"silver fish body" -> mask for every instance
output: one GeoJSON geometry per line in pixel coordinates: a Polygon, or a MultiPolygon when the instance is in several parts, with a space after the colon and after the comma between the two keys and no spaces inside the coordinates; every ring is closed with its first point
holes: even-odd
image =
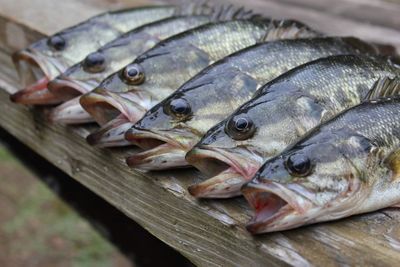
{"type": "MultiPolygon", "coordinates": [[[[132,142],[140,145],[145,138],[158,139],[169,144],[175,160],[177,160],[175,150],[180,149],[183,156],[194,146],[211,127],[221,121],[242,104],[250,100],[258,88],[280,75],[295,67],[316,59],[333,55],[340,55],[366,53],[375,53],[374,48],[354,38],[317,37],[319,38],[312,38],[289,40],[280,40],[258,44],[235,53],[215,63],[202,71],[183,85],[175,92],[148,111],[144,117],[126,134],[126,138],[132,142]],[[178,104],[181,105],[182,112],[175,112],[178,104]]],[[[161,154],[156,147],[144,152],[148,157],[140,153],[132,156],[128,161],[132,167],[151,169],[160,169],[165,167],[158,162],[168,162],[168,167],[184,167],[189,165],[183,158],[174,163],[171,157],[163,148],[161,154]]],[[[301,32],[297,37],[302,37],[301,32]]]]}
{"type": "Polygon", "coordinates": [[[240,194],[240,187],[253,176],[263,162],[281,152],[291,143],[314,127],[332,117],[345,109],[358,104],[365,98],[375,82],[382,77],[392,77],[398,74],[400,70],[387,60],[362,56],[333,56],[305,64],[286,73],[267,84],[258,90],[254,98],[241,106],[232,114],[212,128],[185,158],[196,167],[214,177],[190,188],[191,192],[198,196],[205,197],[226,197],[240,194]],[[231,172],[235,177],[236,183],[226,183],[219,175],[227,171],[231,172]]]}

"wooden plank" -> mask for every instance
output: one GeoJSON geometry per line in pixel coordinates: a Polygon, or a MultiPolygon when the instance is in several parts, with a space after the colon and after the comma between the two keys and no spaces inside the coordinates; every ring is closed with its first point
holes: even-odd
{"type": "MultiPolygon", "coordinates": [[[[13,20],[0,9],[0,106],[0,126],[6,130],[75,179],[105,199],[144,227],[157,237],[175,248],[196,264],[202,266],[258,266],[262,265],[271,266],[287,264],[299,266],[315,265],[320,266],[353,265],[397,265],[400,248],[400,212],[391,209],[338,221],[310,226],[299,229],[253,237],[244,228],[244,224],[250,218],[251,213],[242,198],[220,201],[199,201],[192,198],[186,191],[188,185],[201,178],[194,170],[188,170],[154,173],[141,173],[126,167],[124,160],[127,154],[134,153],[135,149],[117,149],[107,150],[90,147],[83,139],[91,129],[87,127],[64,127],[47,123],[45,119],[48,110],[44,108],[30,108],[16,105],[8,102],[8,94],[18,89],[18,80],[8,55],[21,45],[25,45],[34,39],[57,30],[54,26],[44,25],[39,21],[29,23],[29,16],[13,9],[12,0],[0,0],[0,6],[8,6],[7,14],[13,14],[13,20]]],[[[323,18],[324,13],[303,7],[295,7],[270,1],[251,0],[248,5],[266,13],[281,16],[300,18],[316,23],[323,18]]],[[[371,39],[372,35],[367,34],[366,29],[372,28],[375,33],[381,30],[395,33],[383,40],[400,45],[400,32],[384,27],[367,25],[357,21],[345,20],[345,24],[340,24],[343,19],[339,16],[328,14],[321,28],[346,32],[341,27],[354,27],[371,39]],[[333,27],[327,24],[334,22],[340,25],[333,27]]],[[[110,9],[125,5],[120,1],[103,0],[99,1],[80,1],[80,6],[97,11],[110,3],[110,9]]],[[[50,16],[55,11],[47,9],[49,1],[38,1],[21,0],[27,9],[37,9],[36,3],[41,2],[41,16],[50,16]]],[[[60,23],[67,25],[77,22],[60,16],[60,23]]],[[[64,2],[58,2],[58,8],[63,8],[64,2]]]]}

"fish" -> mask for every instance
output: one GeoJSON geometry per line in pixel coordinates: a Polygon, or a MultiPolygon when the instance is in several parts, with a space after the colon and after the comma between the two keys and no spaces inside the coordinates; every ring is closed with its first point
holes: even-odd
{"type": "Polygon", "coordinates": [[[127,65],[134,60],[140,55],[154,46],[161,41],[180,33],[214,21],[222,21],[230,18],[233,9],[237,15],[243,16],[254,16],[253,11],[244,9],[235,9],[232,5],[212,6],[203,5],[193,10],[193,14],[188,15],[171,17],[151,23],[142,26],[126,33],[90,54],[82,61],[76,64],[57,77],[48,84],[49,91],[54,94],[72,98],[78,98],[70,100],[54,109],[50,117],[51,121],[67,124],[77,124],[89,122],[94,122],[93,118],[80,106],[79,101],[80,95],[87,93],[96,88],[105,78],[127,65]]]}
{"type": "Polygon", "coordinates": [[[132,125],[144,115],[146,111],[176,90],[184,83],[206,67],[232,53],[260,42],[263,42],[280,38],[295,38],[299,36],[313,36],[320,34],[297,21],[273,21],[263,18],[257,17],[249,19],[240,19],[224,22],[208,24],[180,34],[161,42],[153,48],[137,58],[134,62],[115,74],[106,79],[100,86],[93,91],[81,97],[80,103],[85,110],[90,113],[100,125],[108,122],[120,114],[124,114],[126,118],[132,125]]]}
{"type": "Polygon", "coordinates": [[[392,61],[382,58],[360,55],[339,55],[316,60],[295,68],[273,80],[262,87],[255,93],[254,98],[242,105],[234,112],[213,127],[192,150],[187,153],[186,160],[211,178],[189,187],[189,192],[196,197],[213,198],[226,198],[240,195],[240,189],[242,185],[251,179],[265,161],[281,152],[291,143],[311,129],[342,111],[363,101],[376,81],[383,77],[393,77],[399,74],[400,70],[392,61]]]}
{"type": "MultiPolygon", "coordinates": [[[[233,54],[215,63],[202,71],[183,85],[172,94],[147,112],[125,135],[126,139],[132,143],[140,146],[147,139],[158,140],[162,144],[131,156],[127,159],[127,163],[132,167],[149,170],[160,170],[169,167],[175,168],[191,166],[185,160],[185,156],[211,127],[224,119],[233,112],[241,105],[250,100],[258,88],[282,74],[295,67],[313,60],[333,55],[362,54],[375,54],[379,51],[374,47],[358,39],[347,37],[315,37],[290,40],[280,40],[257,44],[233,54]],[[176,158],[178,149],[182,158],[176,158]],[[165,147],[170,146],[171,154],[165,147]]],[[[111,146],[116,139],[116,134],[122,132],[113,130],[113,132],[103,132],[103,138],[101,144],[106,145],[109,139],[111,146]]],[[[100,140],[100,136],[95,137],[100,140]]]]}
{"type": "Polygon", "coordinates": [[[242,191],[249,204],[255,211],[255,215],[246,227],[251,233],[256,234],[290,229],[313,223],[335,220],[357,214],[375,211],[387,207],[398,206],[400,202],[400,124],[399,120],[400,114],[400,78],[393,79],[381,79],[377,82],[374,90],[382,98],[368,99],[356,106],[344,111],[328,121],[314,128],[279,154],[269,160],[263,165],[250,182],[243,186],[242,191]]]}
{"type": "Polygon", "coordinates": [[[23,83],[25,88],[10,96],[11,101],[22,104],[31,105],[39,105],[58,104],[64,100],[63,96],[57,96],[51,93],[47,87],[48,82],[53,79],[73,65],[84,59],[86,55],[96,50],[107,43],[128,31],[148,23],[174,16],[195,7],[188,5],[187,9],[174,6],[149,6],[102,13],[74,26],[61,31],[49,37],[43,38],[24,49],[15,53],[12,58],[23,83]]]}

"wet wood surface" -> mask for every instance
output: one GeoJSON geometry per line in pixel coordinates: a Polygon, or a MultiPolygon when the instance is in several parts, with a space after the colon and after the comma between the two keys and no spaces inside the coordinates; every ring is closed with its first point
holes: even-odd
{"type": "MultiPolygon", "coordinates": [[[[47,109],[18,106],[8,100],[9,94],[19,89],[19,82],[9,57],[12,52],[24,47],[33,41],[106,10],[149,3],[150,1],[96,0],[77,1],[27,0],[0,0],[0,126],[75,179],[125,213],[161,240],[173,247],[198,266],[274,266],[278,265],[317,266],[365,265],[370,266],[397,266],[400,253],[400,210],[390,209],[333,222],[309,226],[294,230],[252,237],[243,227],[252,214],[242,199],[215,201],[197,201],[186,192],[187,186],[200,178],[198,173],[193,170],[155,173],[142,173],[128,168],[123,161],[127,154],[134,153],[135,149],[97,149],[87,145],[84,138],[90,131],[90,127],[66,127],[49,124],[46,120],[47,109]]],[[[246,6],[266,15],[278,18],[295,18],[331,35],[352,35],[371,41],[392,44],[400,50],[400,5],[397,1],[369,0],[341,0],[337,1],[295,0],[272,1],[264,0],[248,0],[246,6]]],[[[230,0],[238,6],[244,1],[230,0]]],[[[151,1],[158,3],[179,1],[151,1]]]]}

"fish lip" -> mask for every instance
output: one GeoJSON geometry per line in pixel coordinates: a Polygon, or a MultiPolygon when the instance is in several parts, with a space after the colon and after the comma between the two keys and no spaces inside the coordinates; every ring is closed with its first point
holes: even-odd
{"type": "Polygon", "coordinates": [[[213,147],[203,146],[205,147],[200,146],[193,149],[186,154],[186,159],[190,164],[209,176],[211,176],[203,182],[191,185],[189,188],[189,193],[195,197],[200,198],[227,198],[241,195],[240,190],[241,186],[249,180],[254,175],[261,165],[257,160],[251,162],[239,156],[235,153],[231,153],[227,150],[213,147]]]}
{"type": "Polygon", "coordinates": [[[124,139],[125,132],[120,134],[121,139],[115,139],[110,138],[111,132],[112,130],[116,130],[120,128],[123,130],[126,128],[130,128],[134,124],[127,120],[121,119],[116,119],[111,121],[103,126],[98,130],[92,133],[85,138],[90,145],[103,148],[108,147],[114,147],[127,146],[132,145],[124,139]]]}
{"type": "MultiPolygon", "coordinates": [[[[23,78],[26,73],[24,73],[23,67],[28,68],[37,68],[42,72],[43,76],[47,77],[49,80],[52,78],[51,73],[49,69],[48,62],[46,65],[46,61],[42,60],[39,54],[38,54],[33,50],[29,48],[22,50],[15,53],[11,56],[14,64],[21,78],[23,78]]],[[[38,80],[44,77],[35,77],[37,81],[38,80]]],[[[36,81],[27,81],[27,83],[33,83],[36,81]]]]}
{"type": "Polygon", "coordinates": [[[262,184],[251,182],[242,187],[242,193],[251,207],[255,211],[255,215],[246,226],[247,230],[252,233],[256,234],[277,231],[290,229],[304,224],[308,219],[305,213],[315,207],[313,203],[305,197],[291,190],[285,185],[272,181],[262,183],[262,184]],[[301,219],[293,219],[292,222],[284,220],[291,215],[296,216],[301,219]],[[278,202],[278,206],[273,207],[274,201],[278,202]],[[262,200],[261,208],[259,204],[262,200]]]}
{"type": "Polygon", "coordinates": [[[48,83],[48,90],[56,95],[67,96],[71,98],[84,94],[91,91],[96,85],[95,83],[87,82],[80,82],[82,81],[72,79],[62,74],[57,77],[48,83]]]}
{"type": "Polygon", "coordinates": [[[61,71],[49,60],[44,60],[42,56],[31,49],[29,48],[17,52],[12,55],[12,59],[19,75],[26,87],[23,89],[10,96],[10,100],[13,102],[28,105],[48,105],[57,104],[63,101],[63,99],[56,96],[49,91],[47,87],[49,80],[55,76],[51,73],[51,69],[58,73],[61,71]]]}
{"type": "MultiPolygon", "coordinates": [[[[166,167],[146,165],[146,170],[155,170],[188,167],[189,165],[185,159],[185,154],[191,148],[191,144],[184,144],[174,139],[174,136],[182,136],[182,132],[178,129],[163,131],[143,129],[134,126],[126,132],[125,139],[145,150],[144,151],[131,156],[127,158],[127,164],[131,167],[143,167],[145,162],[147,162],[150,158],[156,161],[166,163],[166,167]]],[[[190,137],[195,134],[185,132],[186,135],[190,137]]]]}
{"type": "Polygon", "coordinates": [[[68,124],[77,124],[92,123],[94,119],[80,106],[79,101],[79,97],[76,97],[54,108],[51,112],[48,117],[49,121],[53,123],[68,124]]]}
{"type": "Polygon", "coordinates": [[[103,88],[96,88],[96,89],[84,95],[80,99],[80,104],[101,126],[112,120],[116,118],[121,114],[127,118],[134,123],[138,121],[142,117],[146,111],[140,104],[130,99],[124,97],[124,94],[120,94],[111,92],[103,88]],[[131,106],[129,107],[123,102],[128,101],[131,103],[131,106]],[[122,101],[121,98],[126,98],[122,101]]]}

